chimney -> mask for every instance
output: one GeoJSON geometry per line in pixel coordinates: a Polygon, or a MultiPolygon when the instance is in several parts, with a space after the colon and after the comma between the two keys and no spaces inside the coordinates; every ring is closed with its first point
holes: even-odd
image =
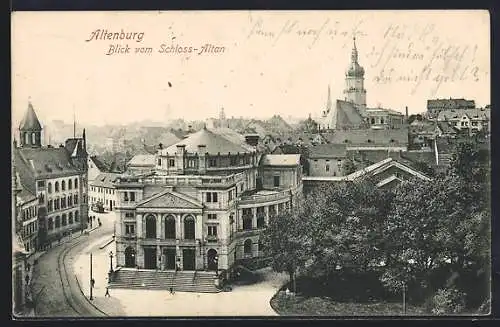
{"type": "Polygon", "coordinates": [[[409,115],[408,114],[408,106],[405,107],[406,120],[408,120],[409,115]]]}
{"type": "Polygon", "coordinates": [[[163,148],[163,144],[161,143],[159,143],[159,149],[162,150],[163,148]]]}
{"type": "Polygon", "coordinates": [[[206,159],[206,145],[200,144],[202,145],[198,145],[198,153],[199,163],[198,165],[199,169],[199,173],[202,174],[206,173],[206,166],[207,168],[206,159]]]}
{"type": "Polygon", "coordinates": [[[257,134],[247,134],[249,135],[245,135],[245,139],[246,143],[252,146],[257,146],[259,139],[259,135],[257,134]]]}

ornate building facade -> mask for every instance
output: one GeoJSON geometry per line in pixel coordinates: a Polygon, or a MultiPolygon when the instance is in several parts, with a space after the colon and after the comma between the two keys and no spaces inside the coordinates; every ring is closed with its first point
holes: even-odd
{"type": "Polygon", "coordinates": [[[147,269],[217,270],[228,269],[240,259],[259,257],[263,251],[258,236],[273,216],[291,206],[294,200],[302,191],[300,155],[264,155],[258,152],[254,138],[247,138],[246,142],[234,135],[222,134],[204,128],[170,147],[158,150],[154,173],[135,176],[120,176],[115,183],[117,198],[116,212],[118,216],[116,230],[117,264],[123,267],[137,267],[147,269]]]}
{"type": "Polygon", "coordinates": [[[37,206],[35,210],[38,221],[38,228],[37,247],[42,247],[70,232],[86,228],[88,214],[87,195],[87,158],[85,129],[81,138],[71,138],[66,140],[65,144],[57,148],[50,146],[42,146],[42,127],[30,102],[26,113],[19,127],[19,134],[20,144],[15,143],[13,149],[14,162],[21,186],[30,194],[35,196],[37,200],[37,206]]]}

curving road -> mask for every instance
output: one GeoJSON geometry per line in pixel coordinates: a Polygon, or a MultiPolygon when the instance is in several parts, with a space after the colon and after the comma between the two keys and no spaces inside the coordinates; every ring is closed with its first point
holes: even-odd
{"type": "Polygon", "coordinates": [[[103,222],[103,226],[94,230],[88,235],[76,235],[71,239],[56,247],[51,249],[38,259],[38,264],[34,266],[32,281],[33,294],[35,294],[36,305],[35,310],[37,317],[94,317],[105,316],[106,314],[93,305],[81,291],[77,280],[73,270],[73,260],[82,249],[92,242],[109,235],[110,239],[113,232],[113,222],[109,214],[105,214],[100,216],[103,222]]]}

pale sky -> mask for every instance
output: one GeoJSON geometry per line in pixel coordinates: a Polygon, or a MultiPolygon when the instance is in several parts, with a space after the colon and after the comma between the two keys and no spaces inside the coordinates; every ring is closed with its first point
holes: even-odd
{"type": "Polygon", "coordinates": [[[41,121],[56,119],[72,122],[74,111],[80,123],[105,124],[118,124],[144,120],[160,121],[178,118],[191,120],[217,116],[223,106],[227,116],[264,118],[277,114],[297,117],[318,116],[325,106],[328,84],[331,88],[332,100],[343,99],[344,79],[351,55],[353,32],[357,35],[359,62],[365,69],[365,83],[368,107],[380,106],[401,111],[408,105],[410,114],[425,111],[427,99],[456,97],[474,99],[479,107],[490,103],[490,24],[488,11],[301,11],[147,12],[14,12],[12,18],[12,88],[13,122],[17,127],[30,99],[41,121]],[[134,40],[88,40],[97,29],[111,32],[144,33],[141,43],[134,40]],[[197,48],[190,54],[159,53],[162,44],[197,48]],[[224,52],[216,54],[197,54],[205,43],[224,48],[224,52]],[[129,54],[106,55],[112,43],[131,48],[129,54]],[[134,54],[136,47],[152,47],[152,54],[134,54]]]}

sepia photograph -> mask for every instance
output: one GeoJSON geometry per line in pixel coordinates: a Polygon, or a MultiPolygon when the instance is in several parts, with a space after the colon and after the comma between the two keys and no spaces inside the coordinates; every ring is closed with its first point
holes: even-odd
{"type": "Polygon", "coordinates": [[[69,318],[200,317],[483,317],[491,314],[491,102],[490,13],[486,10],[370,10],[274,11],[247,10],[243,11],[20,11],[11,13],[11,132],[12,320],[69,318]]]}

